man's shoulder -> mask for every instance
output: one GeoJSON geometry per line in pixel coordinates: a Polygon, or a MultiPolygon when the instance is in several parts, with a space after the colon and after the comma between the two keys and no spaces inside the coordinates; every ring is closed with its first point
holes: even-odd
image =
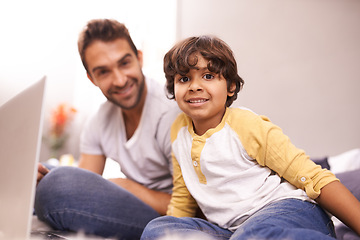
{"type": "Polygon", "coordinates": [[[148,89],[148,94],[152,100],[152,101],[159,102],[167,106],[170,106],[174,104],[174,101],[173,101],[166,97],[165,84],[166,83],[162,84],[158,81],[155,80],[151,78],[146,78],[146,81],[148,89]]]}
{"type": "Polygon", "coordinates": [[[174,106],[174,107],[163,113],[165,114],[161,115],[159,123],[167,123],[171,124],[168,126],[171,126],[174,122],[177,118],[178,120],[179,115],[182,115],[182,113],[180,109],[176,106],[174,106]]]}
{"type": "Polygon", "coordinates": [[[119,107],[109,101],[106,101],[100,105],[97,109],[97,110],[93,112],[89,118],[90,121],[95,121],[100,122],[113,120],[113,116],[117,114],[119,107]]]}
{"type": "Polygon", "coordinates": [[[147,78],[148,93],[146,107],[147,108],[151,111],[151,115],[153,116],[157,116],[161,117],[165,113],[174,108],[178,108],[176,102],[173,100],[169,99],[166,95],[165,89],[165,85],[163,85],[153,79],[147,78]]]}

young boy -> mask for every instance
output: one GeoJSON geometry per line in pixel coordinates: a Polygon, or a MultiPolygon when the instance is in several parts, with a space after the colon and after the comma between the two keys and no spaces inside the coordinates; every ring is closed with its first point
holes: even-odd
{"type": "Polygon", "coordinates": [[[174,170],[173,175],[174,188],[167,215],[151,221],[144,230],[142,239],[156,239],[171,233],[185,238],[196,233],[196,238],[228,239],[331,239],[335,237],[333,225],[328,215],[321,207],[337,217],[359,234],[360,230],[360,203],[338,180],[331,172],[313,163],[303,151],[296,148],[282,132],[280,128],[271,123],[268,118],[258,115],[247,109],[229,107],[236,98],[244,83],[237,73],[237,65],[231,50],[223,41],[214,37],[203,36],[188,38],[176,45],[164,56],[164,69],[167,81],[167,89],[171,98],[175,99],[183,113],[174,122],[171,131],[174,170]],[[193,218],[199,206],[206,219],[193,218]]]}

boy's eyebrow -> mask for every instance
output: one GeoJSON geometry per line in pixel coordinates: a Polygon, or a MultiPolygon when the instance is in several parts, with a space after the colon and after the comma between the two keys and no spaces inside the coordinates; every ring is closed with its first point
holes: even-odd
{"type": "Polygon", "coordinates": [[[206,66],[204,67],[199,67],[201,68],[197,67],[196,68],[197,70],[202,71],[210,71],[211,72],[209,68],[206,66]]]}
{"type": "MultiPolygon", "coordinates": [[[[128,57],[133,56],[129,53],[126,54],[121,58],[116,62],[119,63],[123,61],[128,57]]],[[[97,70],[102,69],[107,67],[105,66],[97,66],[93,68],[92,71],[93,72],[95,72],[97,70]]]]}

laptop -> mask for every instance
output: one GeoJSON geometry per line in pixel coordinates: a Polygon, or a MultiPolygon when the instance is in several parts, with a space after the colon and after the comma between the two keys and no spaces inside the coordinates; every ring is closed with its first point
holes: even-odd
{"type": "Polygon", "coordinates": [[[33,217],[33,210],[36,186],[37,172],[42,135],[44,99],[46,84],[46,77],[42,78],[5,103],[0,108],[0,212],[0,240],[16,240],[39,239],[95,239],[95,238],[77,234],[63,233],[56,231],[47,231],[31,232],[31,224],[33,217]]]}
{"type": "Polygon", "coordinates": [[[29,239],[31,226],[31,216],[33,212],[33,207],[36,183],[37,171],[37,165],[39,157],[42,130],[43,114],[43,103],[46,80],[46,77],[43,78],[32,85],[5,103],[0,108],[0,191],[1,195],[0,200],[0,239],[12,240],[13,239],[29,239]]]}

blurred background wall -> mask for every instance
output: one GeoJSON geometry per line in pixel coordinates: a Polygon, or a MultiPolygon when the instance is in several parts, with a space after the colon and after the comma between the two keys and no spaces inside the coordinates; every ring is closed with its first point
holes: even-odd
{"type": "MultiPolygon", "coordinates": [[[[57,1],[33,0],[0,1],[0,105],[45,74],[48,78],[48,86],[43,135],[47,134],[52,110],[59,104],[64,102],[76,108],[77,112],[68,130],[70,137],[61,153],[72,153],[77,159],[79,155],[78,143],[81,128],[89,115],[104,99],[99,90],[87,79],[78,54],[76,45],[78,34],[87,21],[94,18],[114,18],[126,24],[138,48],[144,51],[144,73],[163,82],[162,59],[167,50],[178,40],[192,35],[211,34],[220,37],[230,45],[238,62],[240,76],[245,80],[245,86],[234,106],[247,106],[259,114],[267,115],[274,123],[278,124],[297,146],[306,150],[308,154],[314,157],[337,154],[355,147],[360,147],[360,90],[360,1],[356,0],[177,0],[134,0],[130,1],[118,0],[106,0],[102,1],[86,0],[73,1],[69,0],[57,1]]],[[[41,152],[41,161],[49,158],[49,147],[43,144],[41,152]]]]}
{"type": "Polygon", "coordinates": [[[233,50],[238,63],[239,74],[246,82],[235,105],[245,106],[260,114],[266,115],[286,133],[295,145],[306,150],[309,155],[315,157],[338,154],[347,150],[360,147],[360,1],[356,0],[221,0],[180,0],[178,6],[177,40],[193,35],[208,34],[216,35],[228,43],[233,50]]]}

